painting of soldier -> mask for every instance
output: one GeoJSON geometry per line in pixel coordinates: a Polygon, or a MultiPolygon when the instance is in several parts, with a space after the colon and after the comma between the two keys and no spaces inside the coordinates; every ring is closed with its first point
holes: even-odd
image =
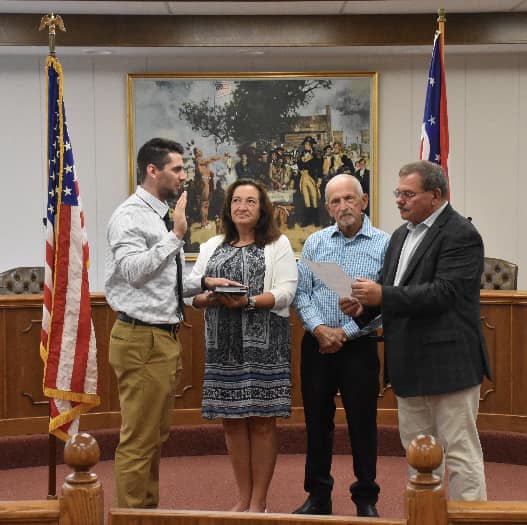
{"type": "MultiPolygon", "coordinates": [[[[129,90],[130,164],[133,170],[137,146],[156,136],[173,138],[187,146],[184,158],[187,178],[185,185],[188,192],[188,253],[198,253],[200,244],[216,233],[216,220],[220,212],[226,187],[237,178],[250,178],[258,181],[265,187],[273,204],[275,217],[281,229],[289,238],[295,251],[299,253],[307,236],[316,230],[329,224],[330,218],[325,209],[324,191],[329,179],[340,172],[357,173],[368,187],[373,212],[376,200],[375,192],[377,123],[377,77],[376,73],[332,73],[330,77],[314,74],[309,75],[265,74],[253,75],[241,74],[219,79],[202,75],[128,75],[129,90]]],[[[136,189],[132,170],[130,190],[136,189]]]]}
{"type": "Polygon", "coordinates": [[[199,199],[200,221],[200,227],[203,229],[211,229],[211,225],[209,221],[209,206],[210,196],[214,189],[214,175],[209,165],[214,162],[227,159],[226,154],[207,157],[203,156],[203,151],[196,146],[193,150],[194,158],[194,186],[199,199]]]}

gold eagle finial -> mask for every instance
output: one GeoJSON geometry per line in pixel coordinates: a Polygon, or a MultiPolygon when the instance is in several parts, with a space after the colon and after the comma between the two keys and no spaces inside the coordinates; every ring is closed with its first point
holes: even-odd
{"type": "Polygon", "coordinates": [[[50,53],[55,54],[55,44],[56,28],[66,33],[66,29],[62,17],[53,13],[42,16],[40,24],[39,31],[43,30],[48,26],[49,34],[49,47],[50,53]]]}

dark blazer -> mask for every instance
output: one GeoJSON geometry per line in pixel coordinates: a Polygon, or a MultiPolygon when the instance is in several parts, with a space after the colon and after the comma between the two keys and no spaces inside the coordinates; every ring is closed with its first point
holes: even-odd
{"type": "Polygon", "coordinates": [[[406,225],[399,227],[392,236],[386,254],[382,271],[382,315],[383,319],[386,377],[397,396],[404,397],[431,395],[452,392],[480,384],[484,375],[491,378],[486,345],[480,322],[480,280],[483,269],[483,243],[480,235],[471,223],[447,205],[426,234],[410,261],[398,287],[393,285],[399,258],[404,240],[408,232],[406,225]]]}

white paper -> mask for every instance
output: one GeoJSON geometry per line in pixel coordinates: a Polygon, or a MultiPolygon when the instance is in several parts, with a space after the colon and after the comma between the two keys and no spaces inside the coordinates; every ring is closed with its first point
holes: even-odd
{"type": "Polygon", "coordinates": [[[352,295],[351,285],[355,280],[343,271],[341,267],[337,263],[317,262],[305,259],[301,259],[302,263],[311,269],[313,273],[323,281],[325,285],[336,293],[340,297],[351,297],[352,295]]]}

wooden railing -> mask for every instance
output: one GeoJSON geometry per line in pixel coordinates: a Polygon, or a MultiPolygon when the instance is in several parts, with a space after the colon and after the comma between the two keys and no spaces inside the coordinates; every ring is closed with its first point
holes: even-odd
{"type": "Polygon", "coordinates": [[[0,525],[102,525],[104,521],[103,517],[104,509],[103,504],[104,500],[102,486],[98,479],[97,475],[90,470],[99,460],[99,446],[93,437],[85,433],[80,433],[71,438],[64,447],[64,462],[72,468],[73,472],[67,476],[62,487],[62,496],[58,499],[17,501],[0,501],[0,525]]]}
{"type": "Polygon", "coordinates": [[[410,443],[407,453],[408,462],[417,472],[409,481],[405,495],[405,519],[363,518],[345,516],[302,516],[291,514],[265,514],[156,510],[110,509],[108,525],[279,525],[357,525],[361,524],[380,525],[480,525],[484,524],[501,525],[508,524],[527,525],[527,502],[448,502],[440,478],[432,473],[442,462],[442,449],[432,436],[420,436],[410,443]]]}
{"type": "Polygon", "coordinates": [[[24,525],[28,524],[49,525],[59,525],[60,511],[60,505],[58,501],[54,500],[26,500],[24,501],[12,501],[0,502],[0,523],[3,525],[24,525]]]}
{"type": "MultiPolygon", "coordinates": [[[[409,481],[405,494],[405,515],[404,519],[364,518],[345,516],[303,516],[292,514],[267,514],[149,509],[111,509],[108,516],[108,525],[318,525],[352,525],[367,524],[374,525],[505,525],[527,525],[527,502],[448,502],[440,480],[433,472],[442,462],[442,449],[432,436],[420,436],[410,443],[407,453],[408,462],[417,472],[409,481]]],[[[94,438],[87,434],[77,434],[65,445],[64,460],[74,471],[66,477],[59,500],[44,500],[0,502],[0,525],[103,525],[103,490],[97,476],[90,470],[99,460],[99,448],[94,438]]]]}

